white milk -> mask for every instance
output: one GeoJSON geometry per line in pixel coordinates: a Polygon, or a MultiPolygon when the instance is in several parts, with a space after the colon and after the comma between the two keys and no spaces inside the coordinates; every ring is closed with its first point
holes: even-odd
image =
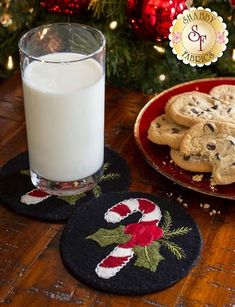
{"type": "MultiPolygon", "coordinates": [[[[99,170],[103,162],[104,138],[104,77],[100,66],[94,59],[86,59],[88,60],[60,64],[35,61],[29,64],[24,71],[23,82],[24,98],[27,133],[31,169],[39,175],[47,179],[57,181],[71,181],[87,177],[99,170]]],[[[41,59],[52,61],[70,61],[78,58],[78,54],[72,53],[57,53],[42,57],[41,59]]]]}

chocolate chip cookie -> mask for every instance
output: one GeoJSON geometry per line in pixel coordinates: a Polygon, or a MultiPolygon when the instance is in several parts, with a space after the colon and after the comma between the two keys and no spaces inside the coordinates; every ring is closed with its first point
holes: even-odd
{"type": "Polygon", "coordinates": [[[172,159],[175,163],[177,165],[183,169],[188,171],[195,172],[203,172],[201,173],[211,172],[212,170],[212,166],[207,159],[199,155],[185,155],[178,150],[174,149],[172,149],[171,148],[170,155],[172,159]]]}
{"type": "Polygon", "coordinates": [[[195,91],[191,92],[188,92],[183,95],[175,98],[171,103],[168,108],[168,113],[171,118],[177,123],[184,126],[189,127],[200,122],[205,122],[209,120],[217,121],[230,122],[235,124],[235,105],[230,105],[222,101],[216,97],[200,92],[195,91]]]}
{"type": "Polygon", "coordinates": [[[217,184],[229,184],[235,181],[235,124],[228,123],[222,122],[213,122],[207,121],[195,125],[190,128],[185,134],[183,138],[180,146],[180,150],[182,154],[187,156],[194,155],[198,155],[208,160],[212,167],[212,177],[213,181],[217,184]]]}
{"type": "Polygon", "coordinates": [[[217,98],[221,100],[226,103],[231,104],[235,104],[235,85],[228,85],[224,84],[222,85],[217,86],[213,88],[212,88],[209,94],[212,96],[217,98]]]}
{"type": "Polygon", "coordinates": [[[187,129],[187,128],[181,125],[177,124],[172,120],[169,120],[169,118],[166,118],[166,114],[164,114],[157,117],[152,121],[148,130],[148,139],[154,143],[161,145],[167,145],[173,148],[178,149],[180,146],[181,141],[184,134],[187,129]]]}

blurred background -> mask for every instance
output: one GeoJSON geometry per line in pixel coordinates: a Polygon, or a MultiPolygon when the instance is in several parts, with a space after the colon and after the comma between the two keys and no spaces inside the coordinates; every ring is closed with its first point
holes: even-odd
{"type": "Polygon", "coordinates": [[[157,93],[176,84],[191,80],[219,76],[235,76],[235,0],[113,0],[12,0],[0,0],[0,82],[8,78],[19,69],[18,40],[21,36],[30,29],[39,25],[57,22],[77,22],[94,26],[103,32],[107,40],[106,63],[106,83],[116,86],[124,86],[131,89],[139,90],[147,94],[157,93]],[[208,8],[218,13],[223,19],[229,32],[227,49],[219,60],[207,67],[193,67],[184,64],[176,58],[171,49],[168,38],[170,26],[177,15],[185,9],[194,6],[208,8]]]}

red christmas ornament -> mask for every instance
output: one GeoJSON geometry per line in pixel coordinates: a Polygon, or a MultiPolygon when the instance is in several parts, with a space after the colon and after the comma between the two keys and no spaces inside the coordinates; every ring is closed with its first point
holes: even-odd
{"type": "Polygon", "coordinates": [[[229,0],[232,7],[235,7],[235,0],[229,0]]]}
{"type": "Polygon", "coordinates": [[[79,13],[88,7],[90,1],[88,0],[41,0],[40,2],[41,6],[47,10],[48,12],[59,13],[70,15],[73,15],[79,13]]]}
{"type": "Polygon", "coordinates": [[[167,39],[169,34],[169,30],[171,26],[173,21],[179,13],[186,9],[186,5],[185,0],[128,0],[128,16],[129,22],[135,33],[141,38],[154,41],[161,41],[167,39]]]}

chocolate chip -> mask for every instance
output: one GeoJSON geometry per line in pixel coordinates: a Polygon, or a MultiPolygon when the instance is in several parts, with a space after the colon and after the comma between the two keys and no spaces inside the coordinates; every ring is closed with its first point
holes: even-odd
{"type": "Polygon", "coordinates": [[[218,105],[213,105],[215,106],[211,107],[211,109],[216,110],[218,109],[218,105]]]}
{"type": "Polygon", "coordinates": [[[229,140],[230,144],[234,146],[235,144],[233,140],[229,140]]]}
{"type": "Polygon", "coordinates": [[[217,154],[216,152],[215,157],[217,160],[221,160],[221,158],[218,152],[217,154]]]}
{"type": "Polygon", "coordinates": [[[158,123],[156,123],[156,128],[160,128],[162,126],[158,123]]]}
{"type": "Polygon", "coordinates": [[[190,159],[190,156],[188,156],[184,155],[183,158],[186,162],[187,161],[190,159]]]}
{"type": "Polygon", "coordinates": [[[171,130],[172,134],[178,134],[179,133],[179,129],[175,128],[172,128],[171,130]]]}
{"type": "Polygon", "coordinates": [[[211,151],[216,149],[216,145],[214,144],[208,143],[210,144],[206,144],[206,148],[209,150],[211,150],[211,151]]]}
{"type": "Polygon", "coordinates": [[[228,114],[232,109],[231,106],[227,111],[228,114]]]}
{"type": "Polygon", "coordinates": [[[231,165],[231,166],[235,166],[235,162],[234,161],[231,165]]]}
{"type": "Polygon", "coordinates": [[[194,108],[191,109],[191,110],[194,114],[198,114],[199,112],[194,108]]]}
{"type": "Polygon", "coordinates": [[[198,105],[201,103],[196,99],[198,98],[192,97],[193,101],[196,102],[197,106],[198,105]]]}
{"type": "Polygon", "coordinates": [[[208,123],[207,122],[204,126],[204,128],[209,128],[209,131],[210,129],[213,133],[215,131],[214,126],[212,124],[208,123]]]}

